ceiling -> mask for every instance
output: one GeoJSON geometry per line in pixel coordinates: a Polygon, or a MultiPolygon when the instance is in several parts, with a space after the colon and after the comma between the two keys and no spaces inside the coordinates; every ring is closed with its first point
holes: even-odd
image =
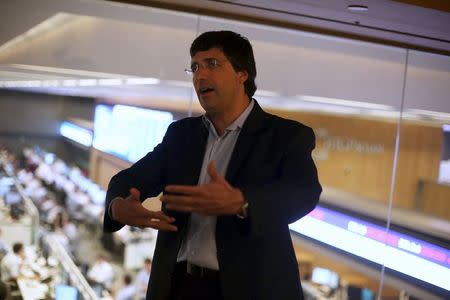
{"type": "Polygon", "coordinates": [[[366,40],[443,53],[450,54],[450,1],[424,0],[319,0],[232,0],[228,1],[210,0],[113,0],[112,2],[131,3],[168,8],[204,14],[248,20],[261,23],[271,24],[317,32],[366,40]],[[366,6],[368,11],[350,11],[347,7],[352,4],[366,6]]]}
{"type": "MultiPolygon", "coordinates": [[[[321,0],[244,0],[228,1],[194,0],[189,1],[179,0],[151,1],[142,0],[120,1],[68,0],[45,0],[35,1],[17,0],[0,2],[0,17],[7,26],[0,26],[0,88],[5,88],[65,95],[72,95],[99,98],[130,98],[138,101],[150,94],[167,96],[167,88],[174,92],[170,98],[181,103],[180,94],[191,100],[193,96],[188,79],[165,81],[158,81],[157,76],[142,76],[142,72],[134,71],[140,67],[124,64],[129,67],[123,72],[115,72],[114,68],[108,69],[96,69],[92,61],[99,60],[104,56],[103,50],[94,51],[90,56],[91,61],[84,59],[72,61],[69,68],[62,66],[54,67],[51,63],[35,65],[33,58],[45,55],[45,50],[38,42],[45,33],[47,40],[61,49],[71,47],[66,36],[58,36],[58,30],[68,24],[74,24],[85,16],[93,20],[109,20],[108,22],[127,22],[144,26],[148,25],[148,11],[144,7],[129,4],[138,4],[181,11],[280,26],[314,32],[443,54],[450,55],[450,6],[437,1],[401,1],[367,0],[363,1],[321,0]],[[369,11],[359,12],[351,11],[346,8],[351,4],[366,5],[369,11]],[[85,80],[82,85],[76,80],[85,80]]],[[[69,33],[73,36],[74,43],[79,40],[75,31],[69,33]]],[[[56,54],[64,56],[63,50],[56,54]]],[[[181,21],[175,26],[184,26],[181,21]]],[[[139,27],[132,30],[139,33],[139,27]]],[[[124,62],[116,61],[118,65],[124,62]]]]}

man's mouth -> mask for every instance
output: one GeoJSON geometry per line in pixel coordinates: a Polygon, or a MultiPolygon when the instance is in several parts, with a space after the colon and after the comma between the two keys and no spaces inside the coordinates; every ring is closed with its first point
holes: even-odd
{"type": "Polygon", "coordinates": [[[203,87],[199,89],[198,90],[199,94],[202,95],[206,94],[215,90],[211,87],[203,87]]]}

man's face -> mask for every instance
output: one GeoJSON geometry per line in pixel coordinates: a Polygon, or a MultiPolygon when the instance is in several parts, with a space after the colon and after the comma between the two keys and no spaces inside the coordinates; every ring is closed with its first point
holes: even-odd
{"type": "Polygon", "coordinates": [[[197,94],[201,106],[209,113],[221,113],[231,108],[236,102],[237,98],[241,96],[245,91],[243,84],[248,77],[247,72],[243,71],[236,72],[231,64],[221,50],[217,48],[212,48],[208,50],[198,52],[191,58],[191,66],[194,71],[193,78],[193,84],[197,94]]]}

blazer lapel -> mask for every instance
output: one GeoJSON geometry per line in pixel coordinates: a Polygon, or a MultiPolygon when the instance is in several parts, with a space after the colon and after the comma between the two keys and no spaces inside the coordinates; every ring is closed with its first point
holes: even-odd
{"type": "Polygon", "coordinates": [[[226,175],[226,179],[231,183],[235,183],[235,178],[238,172],[244,164],[250,152],[254,143],[254,136],[259,130],[263,128],[263,124],[265,113],[254,99],[255,103],[253,108],[242,128],[238,138],[229,163],[226,175]]]}
{"type": "Polygon", "coordinates": [[[186,135],[186,149],[189,149],[189,151],[185,157],[186,161],[185,160],[184,174],[183,178],[184,184],[193,185],[197,185],[203,161],[208,136],[208,132],[206,128],[203,123],[203,121],[200,116],[197,121],[192,125],[193,127],[189,134],[186,135]]]}

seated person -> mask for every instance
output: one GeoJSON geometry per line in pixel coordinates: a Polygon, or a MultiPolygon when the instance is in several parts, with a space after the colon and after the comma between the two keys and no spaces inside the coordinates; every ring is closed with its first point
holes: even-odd
{"type": "Polygon", "coordinates": [[[114,272],[112,267],[110,263],[106,259],[103,255],[100,254],[94,263],[89,270],[87,274],[87,278],[91,283],[94,290],[99,297],[101,296],[102,292],[105,288],[110,291],[112,286],[114,276],[114,272]]]}
{"type": "Polygon", "coordinates": [[[145,300],[147,292],[148,284],[150,278],[151,266],[151,260],[147,257],[144,261],[144,265],[143,267],[138,273],[136,277],[136,284],[139,300],[145,300]]]}
{"type": "Polygon", "coordinates": [[[24,247],[22,243],[14,243],[13,246],[13,251],[8,253],[2,260],[0,265],[1,269],[1,277],[2,281],[7,282],[15,282],[19,276],[21,267],[23,263],[25,256],[24,247]]]}
{"type": "Polygon", "coordinates": [[[132,277],[128,274],[126,274],[123,279],[123,286],[119,289],[115,298],[115,300],[134,300],[134,297],[136,293],[136,288],[132,283],[132,277]]]}

